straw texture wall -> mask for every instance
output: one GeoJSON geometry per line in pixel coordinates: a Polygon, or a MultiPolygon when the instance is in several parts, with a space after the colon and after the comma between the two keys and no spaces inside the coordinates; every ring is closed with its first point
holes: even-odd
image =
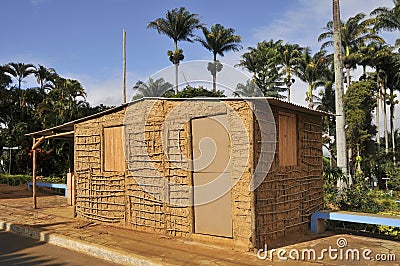
{"type": "MultiPolygon", "coordinates": [[[[128,172],[126,181],[128,202],[128,221],[130,227],[139,230],[161,232],[176,236],[189,237],[193,231],[192,191],[190,187],[192,183],[191,165],[189,159],[191,159],[191,143],[190,120],[197,117],[228,114],[229,123],[231,128],[241,128],[234,124],[239,120],[234,118],[239,114],[244,122],[245,128],[249,130],[252,120],[249,106],[244,102],[235,101],[223,103],[219,101],[188,101],[144,101],[129,107],[126,120],[127,128],[126,136],[129,143],[128,172]],[[152,192],[153,196],[142,191],[140,184],[147,184],[147,190],[152,192]],[[142,110],[151,110],[146,114],[140,114],[142,110]]],[[[250,200],[251,194],[248,189],[250,177],[250,171],[239,176],[239,171],[246,166],[248,170],[251,164],[247,157],[243,158],[241,150],[246,150],[249,142],[243,140],[243,135],[248,132],[231,132],[232,150],[232,173],[240,181],[234,186],[232,194],[234,199],[233,210],[233,237],[237,244],[248,245],[251,232],[250,200]]]]}
{"type": "Polygon", "coordinates": [[[252,164],[248,155],[252,149],[252,143],[242,136],[248,136],[253,120],[249,106],[244,101],[215,101],[143,100],[135,103],[124,110],[80,123],[75,126],[75,166],[77,187],[76,212],[79,217],[120,225],[137,230],[169,234],[175,236],[190,238],[193,232],[192,183],[192,174],[190,161],[192,152],[190,120],[197,117],[227,114],[229,122],[232,152],[231,172],[235,185],[232,190],[233,241],[236,245],[249,246],[252,233],[251,206],[252,194],[249,190],[252,164]],[[126,172],[104,171],[104,128],[124,124],[125,142],[126,172]]]}
{"type": "MultiPolygon", "coordinates": [[[[192,238],[194,230],[194,213],[192,205],[192,148],[190,119],[223,114],[227,115],[231,144],[232,206],[232,243],[237,246],[248,248],[261,247],[270,240],[286,236],[293,231],[308,230],[310,215],[321,208],[323,204],[322,156],[321,116],[291,111],[272,105],[273,114],[276,124],[270,123],[265,127],[259,126],[249,105],[243,100],[183,100],[147,99],[132,104],[120,110],[81,122],[75,125],[75,161],[76,191],[75,208],[77,216],[91,220],[100,221],[138,230],[165,234],[186,238],[192,238]],[[273,163],[269,172],[266,162],[261,164],[257,178],[267,176],[254,193],[249,189],[255,168],[260,158],[261,136],[272,134],[279,139],[279,116],[282,112],[295,114],[297,127],[296,142],[296,165],[290,165],[293,161],[292,156],[284,162],[289,166],[280,166],[279,153],[283,152],[277,144],[276,154],[270,154],[264,158],[273,163]],[[112,155],[117,156],[118,152],[112,151],[103,143],[116,132],[108,128],[122,126],[123,137],[121,139],[126,162],[122,166],[120,161],[114,158],[112,163],[103,161],[112,155]]],[[[267,117],[263,110],[255,110],[258,117],[267,117]]],[[[268,144],[271,149],[275,144],[268,144]]]]}
{"type": "MultiPolygon", "coordinates": [[[[275,159],[267,176],[260,186],[256,189],[256,233],[257,237],[256,244],[257,247],[262,247],[270,241],[278,238],[289,237],[291,233],[298,231],[305,231],[309,230],[310,215],[314,212],[320,210],[323,206],[322,147],[322,121],[320,115],[313,115],[282,109],[278,107],[272,106],[273,113],[275,118],[277,134],[277,143],[281,143],[279,139],[283,133],[278,131],[283,128],[279,126],[279,114],[294,113],[296,118],[297,136],[297,149],[293,146],[296,151],[297,160],[295,160],[295,165],[283,166],[280,165],[280,156],[285,165],[288,159],[283,157],[283,147],[277,146],[275,159]]],[[[260,138],[259,128],[256,125],[256,139],[260,138]]],[[[256,161],[259,156],[259,147],[256,147],[256,161]]]]}
{"type": "Polygon", "coordinates": [[[83,122],[75,125],[75,162],[76,190],[75,209],[78,216],[93,220],[123,225],[125,220],[125,180],[124,171],[115,172],[107,171],[103,171],[103,134],[104,128],[115,126],[121,126],[123,122],[124,110],[120,111],[83,122]]]}

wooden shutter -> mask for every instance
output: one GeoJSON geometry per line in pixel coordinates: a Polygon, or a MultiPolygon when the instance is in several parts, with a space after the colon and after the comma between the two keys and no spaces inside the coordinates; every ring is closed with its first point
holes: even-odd
{"type": "Polygon", "coordinates": [[[292,166],[297,165],[297,128],[296,115],[288,113],[279,113],[279,154],[280,166],[292,166]]]}
{"type": "Polygon", "coordinates": [[[104,150],[103,155],[104,171],[124,171],[125,169],[124,153],[122,137],[122,125],[117,127],[110,127],[104,128],[104,139],[103,143],[104,150]]]}

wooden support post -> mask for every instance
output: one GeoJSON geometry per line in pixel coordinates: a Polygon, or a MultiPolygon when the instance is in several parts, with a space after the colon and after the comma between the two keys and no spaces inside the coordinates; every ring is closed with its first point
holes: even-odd
{"type": "MultiPolygon", "coordinates": [[[[256,142],[256,134],[255,130],[257,121],[254,112],[256,108],[255,104],[252,102],[252,110],[250,110],[250,114],[252,118],[250,125],[249,134],[251,136],[249,152],[250,171],[251,179],[253,183],[252,185],[253,189],[250,193],[251,193],[251,199],[250,203],[251,209],[251,244],[254,249],[257,245],[257,213],[256,206],[257,208],[256,199],[256,191],[255,187],[256,175],[255,170],[256,166],[255,155],[257,148],[256,146],[258,142],[256,142]]],[[[262,145],[261,143],[257,145],[262,145]]]]}
{"type": "Polygon", "coordinates": [[[36,178],[37,162],[37,158],[36,149],[41,145],[44,140],[52,138],[61,137],[70,135],[74,135],[74,131],[69,131],[67,132],[55,133],[55,134],[47,136],[42,136],[39,138],[33,138],[32,153],[32,158],[33,162],[32,169],[33,175],[32,180],[32,184],[33,190],[32,188],[33,196],[33,208],[35,209],[37,208],[36,189],[36,178]]]}
{"type": "Polygon", "coordinates": [[[41,137],[37,139],[35,138],[33,138],[33,143],[32,150],[34,150],[39,147],[39,146],[45,139],[45,137],[41,137]]]}
{"type": "MultiPolygon", "coordinates": [[[[32,182],[33,200],[33,208],[35,209],[37,208],[36,191],[36,167],[37,163],[36,156],[36,149],[34,149],[32,150],[33,156],[33,168],[32,166],[33,172],[32,182]]],[[[36,143],[35,144],[36,139],[34,137],[33,140],[33,147],[34,147],[36,143]]]]}

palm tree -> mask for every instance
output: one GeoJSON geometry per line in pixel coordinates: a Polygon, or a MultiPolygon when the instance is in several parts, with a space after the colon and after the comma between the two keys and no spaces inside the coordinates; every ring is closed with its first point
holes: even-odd
{"type": "Polygon", "coordinates": [[[154,81],[152,78],[149,78],[147,83],[141,82],[143,81],[138,81],[133,88],[135,91],[139,92],[138,94],[134,95],[133,99],[137,99],[145,97],[159,97],[163,96],[166,92],[170,91],[173,85],[168,82],[165,82],[164,78],[160,78],[154,81]]]}
{"type": "Polygon", "coordinates": [[[397,54],[393,54],[392,60],[393,66],[391,69],[393,71],[390,76],[388,84],[389,84],[390,94],[390,120],[391,126],[392,146],[393,158],[393,162],[396,166],[396,152],[395,133],[394,122],[395,106],[399,101],[395,99],[397,97],[394,93],[395,88],[399,89],[400,87],[400,53],[395,53],[397,54]]]}
{"type": "MultiPolygon", "coordinates": [[[[396,99],[395,90],[399,90],[400,86],[400,57],[399,53],[393,52],[393,47],[384,47],[377,52],[373,59],[376,63],[376,67],[379,72],[377,73],[379,88],[380,86],[380,93],[382,94],[382,98],[384,110],[384,117],[386,117],[386,106],[389,105],[390,115],[390,125],[391,131],[392,141],[393,163],[396,163],[395,152],[395,140],[393,139],[394,133],[394,122],[395,106],[398,102],[396,99]],[[386,94],[387,89],[389,89],[389,94],[386,94]]],[[[388,122],[384,123],[385,149],[386,155],[389,151],[389,143],[388,134],[387,123],[388,122]]]]}
{"type": "MultiPolygon", "coordinates": [[[[343,80],[342,69],[342,46],[340,15],[340,7],[339,0],[332,0],[333,12],[333,36],[334,58],[335,84],[335,93],[336,127],[336,138],[337,160],[337,166],[342,172],[345,177],[347,177],[347,147],[346,142],[345,123],[344,100],[343,80]]],[[[340,192],[344,186],[344,181],[340,178],[337,183],[340,192]]]]}
{"type": "MultiPolygon", "coordinates": [[[[377,8],[371,12],[371,16],[375,16],[375,24],[374,29],[378,31],[382,30],[389,31],[393,31],[400,30],[400,0],[393,0],[394,6],[392,9],[390,9],[386,7],[381,7],[377,8]]],[[[400,39],[397,39],[396,44],[400,45],[400,39]]]]}
{"type": "Polygon", "coordinates": [[[21,86],[23,79],[24,79],[28,76],[35,73],[36,69],[34,65],[30,64],[18,63],[13,63],[13,62],[6,65],[6,72],[9,74],[13,77],[17,79],[18,83],[18,89],[21,90],[21,86]]]}
{"type": "Polygon", "coordinates": [[[291,85],[296,81],[293,77],[293,74],[298,75],[298,69],[301,63],[302,58],[302,52],[304,48],[301,47],[297,44],[293,44],[285,43],[287,44],[278,46],[278,50],[280,54],[280,63],[283,68],[281,72],[285,75],[284,82],[287,87],[288,94],[287,99],[290,102],[291,85]]]}
{"type": "Polygon", "coordinates": [[[383,98],[382,93],[383,89],[381,87],[382,83],[381,81],[383,72],[381,68],[382,60],[382,55],[387,52],[383,52],[387,46],[382,44],[378,42],[371,42],[366,46],[361,47],[359,54],[360,59],[359,62],[363,67],[363,73],[362,80],[367,78],[366,66],[369,66],[375,69],[375,73],[371,77],[376,78],[376,82],[378,85],[375,92],[376,98],[375,122],[377,131],[376,132],[376,138],[378,149],[378,154],[380,154],[380,134],[381,130],[380,121],[380,111],[381,99],[383,98]]]}
{"type": "Polygon", "coordinates": [[[237,84],[235,91],[233,92],[233,96],[236,97],[262,97],[263,95],[260,89],[256,84],[255,82],[250,79],[246,81],[246,85],[245,85],[241,83],[237,84]]]}
{"type": "Polygon", "coordinates": [[[372,41],[366,45],[364,45],[359,49],[358,54],[358,64],[362,66],[363,70],[363,75],[359,78],[363,79],[367,78],[367,66],[373,67],[372,60],[376,51],[381,44],[377,42],[372,41]]]}
{"type": "Polygon", "coordinates": [[[42,93],[44,93],[46,89],[49,90],[54,86],[54,82],[57,77],[57,74],[53,68],[47,68],[39,64],[34,73],[35,76],[38,83],[40,87],[39,88],[42,93]]]}
{"type": "MultiPolygon", "coordinates": [[[[317,104],[316,110],[318,110],[333,114],[335,113],[335,91],[333,87],[335,77],[334,76],[334,65],[330,63],[329,70],[322,74],[322,80],[324,83],[324,89],[319,92],[319,96],[320,100],[317,104]]],[[[334,165],[334,161],[336,161],[336,158],[334,154],[334,148],[332,144],[333,139],[330,137],[334,135],[334,128],[333,123],[335,123],[335,117],[332,115],[326,115],[323,121],[323,128],[326,135],[324,139],[324,145],[328,150],[330,154],[330,158],[329,160],[331,169],[334,165]]]]}
{"type": "Polygon", "coordinates": [[[147,28],[152,28],[157,30],[159,34],[165,34],[174,41],[174,51],[168,51],[169,58],[171,62],[175,65],[175,95],[178,91],[178,72],[179,62],[184,59],[183,51],[180,49],[178,49],[178,41],[184,41],[193,42],[192,37],[194,37],[193,31],[196,29],[202,28],[203,26],[200,22],[198,14],[192,14],[183,7],[182,7],[171,10],[172,11],[168,10],[165,18],[159,18],[154,21],[150,22],[147,26],[147,28]]]}
{"type": "MultiPolygon", "coordinates": [[[[396,152],[395,133],[394,135],[395,128],[394,124],[395,116],[395,105],[399,103],[400,102],[396,99],[396,95],[394,93],[394,87],[390,86],[389,88],[390,92],[388,101],[390,105],[390,125],[391,133],[390,133],[392,140],[391,138],[392,150],[392,157],[394,165],[396,165],[396,152]]],[[[400,87],[400,80],[398,77],[395,82],[396,82],[398,87],[400,87]]],[[[400,67],[397,67],[397,71],[399,71],[400,73],[400,67]]]]}
{"type": "Polygon", "coordinates": [[[253,73],[253,80],[261,90],[266,97],[285,98],[279,93],[287,90],[283,88],[282,67],[280,64],[280,54],[277,47],[281,46],[282,40],[275,41],[271,40],[269,41],[259,42],[256,48],[252,47],[247,48],[250,51],[243,54],[239,64],[237,65],[245,68],[249,71],[253,73]]]}
{"type": "Polygon", "coordinates": [[[79,109],[81,105],[85,103],[86,94],[84,89],[80,83],[76,80],[66,79],[59,77],[54,82],[55,86],[49,93],[49,100],[47,101],[48,105],[53,106],[49,109],[57,110],[58,114],[56,122],[57,124],[66,122],[77,118],[79,114],[79,109]],[[80,100],[80,98],[84,100],[80,100]]]}
{"type": "MultiPolygon", "coordinates": [[[[351,81],[350,70],[355,67],[358,60],[357,53],[364,44],[368,41],[374,41],[383,43],[384,41],[381,37],[377,36],[372,28],[373,23],[373,19],[365,19],[366,15],[362,13],[360,13],[355,16],[350,18],[345,22],[340,21],[341,37],[341,47],[343,55],[343,62],[346,69],[347,87],[350,86],[351,81]]],[[[321,49],[333,46],[333,34],[334,36],[333,27],[333,22],[329,21],[325,27],[326,31],[319,36],[318,41],[329,39],[321,45],[321,49]]]]}
{"type": "Polygon", "coordinates": [[[238,51],[243,47],[239,44],[241,41],[241,37],[234,34],[235,30],[231,28],[226,28],[220,24],[216,24],[211,26],[210,30],[203,28],[203,32],[204,38],[196,38],[196,41],[200,42],[205,48],[213,53],[213,63],[210,63],[208,67],[213,77],[213,92],[216,92],[216,74],[222,69],[222,65],[217,61],[217,55],[224,56],[224,53],[230,51],[238,51]]]}
{"type": "MultiPolygon", "coordinates": [[[[387,119],[387,107],[386,100],[387,96],[386,92],[388,87],[388,80],[390,75],[395,68],[393,61],[392,63],[393,55],[393,48],[386,45],[378,45],[372,55],[371,60],[371,65],[375,68],[377,81],[377,91],[376,95],[377,101],[376,122],[377,126],[377,138],[378,146],[380,143],[380,127],[379,123],[380,121],[379,117],[380,113],[380,105],[382,106],[384,118],[383,119],[384,124],[385,150],[386,155],[389,151],[389,141],[387,119]]],[[[392,73],[395,74],[396,70],[392,73]]]]}
{"type": "Polygon", "coordinates": [[[0,66],[0,87],[2,88],[6,88],[12,81],[10,76],[6,74],[6,67],[2,66],[0,66]]]}
{"type": "Polygon", "coordinates": [[[36,69],[34,65],[30,64],[18,63],[13,63],[13,62],[6,65],[6,73],[10,74],[13,77],[17,79],[18,85],[18,89],[16,93],[19,95],[19,102],[21,109],[25,104],[25,92],[21,90],[22,81],[28,76],[34,73],[35,73],[36,69]]]}
{"type": "Polygon", "coordinates": [[[323,86],[325,83],[322,78],[325,72],[328,71],[328,61],[325,49],[318,52],[311,57],[311,51],[309,47],[306,47],[303,51],[303,55],[298,68],[298,74],[300,79],[308,84],[308,90],[306,93],[306,99],[309,103],[309,108],[314,108],[314,98],[313,91],[317,88],[323,86]]]}

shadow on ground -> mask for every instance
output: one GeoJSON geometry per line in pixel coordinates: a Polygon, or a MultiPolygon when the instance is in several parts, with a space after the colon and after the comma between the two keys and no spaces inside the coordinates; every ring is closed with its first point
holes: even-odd
{"type": "MultiPolygon", "coordinates": [[[[22,184],[17,186],[11,186],[3,184],[0,184],[0,199],[10,199],[27,198],[32,197],[32,191],[29,191],[26,184],[22,184]]],[[[59,192],[44,188],[38,188],[37,192],[37,196],[40,197],[56,195],[61,195],[61,193],[59,192]]]]}
{"type": "Polygon", "coordinates": [[[24,252],[22,251],[31,248],[38,247],[43,245],[45,243],[22,237],[17,237],[13,234],[4,231],[0,231],[0,266],[17,265],[59,265],[61,264],[51,263],[52,259],[45,256],[33,255],[29,252],[24,252]],[[18,239],[18,241],[15,240],[18,239]]]}

